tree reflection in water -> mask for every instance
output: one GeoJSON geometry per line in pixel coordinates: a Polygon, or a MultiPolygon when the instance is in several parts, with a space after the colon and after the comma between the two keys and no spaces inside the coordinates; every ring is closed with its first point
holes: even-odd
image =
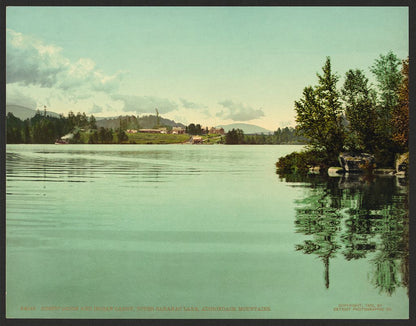
{"type": "Polygon", "coordinates": [[[326,289],[330,286],[329,266],[331,258],[341,255],[348,261],[367,258],[373,265],[368,279],[383,293],[392,295],[397,288],[402,286],[408,289],[409,277],[409,267],[408,184],[408,179],[388,176],[349,175],[338,177],[329,177],[317,175],[300,176],[296,175],[280,175],[282,179],[294,186],[300,186],[305,189],[304,198],[296,201],[296,210],[295,231],[311,237],[300,244],[296,244],[296,250],[301,251],[306,254],[313,254],[318,256],[324,264],[324,277],[326,289]]]}

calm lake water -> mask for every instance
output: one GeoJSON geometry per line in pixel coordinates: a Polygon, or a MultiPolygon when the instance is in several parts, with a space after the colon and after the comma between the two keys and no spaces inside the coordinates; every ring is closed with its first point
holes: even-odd
{"type": "Polygon", "coordinates": [[[8,318],[357,318],[408,318],[408,235],[407,180],[395,177],[362,178],[354,177],[298,177],[277,175],[274,164],[279,157],[302,148],[297,146],[100,145],[7,145],[7,184],[6,310],[8,318]]]}

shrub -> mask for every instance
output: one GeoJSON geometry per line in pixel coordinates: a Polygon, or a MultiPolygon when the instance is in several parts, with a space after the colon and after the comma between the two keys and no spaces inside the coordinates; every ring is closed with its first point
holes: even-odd
{"type": "Polygon", "coordinates": [[[310,151],[294,152],[283,157],[279,158],[278,162],[276,162],[277,172],[283,174],[293,174],[291,173],[307,174],[310,167],[314,166],[318,166],[322,169],[327,167],[327,163],[325,165],[323,157],[327,156],[322,153],[317,151],[309,150],[310,151]]]}

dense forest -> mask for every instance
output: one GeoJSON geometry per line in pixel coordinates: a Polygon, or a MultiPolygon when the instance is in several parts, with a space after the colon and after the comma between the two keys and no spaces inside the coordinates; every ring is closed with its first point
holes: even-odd
{"type": "MultiPolygon", "coordinates": [[[[71,138],[68,139],[69,143],[88,143],[92,144],[107,143],[119,143],[128,142],[129,138],[125,131],[131,129],[166,127],[169,131],[174,126],[183,126],[187,134],[192,135],[207,135],[209,132],[207,128],[202,128],[200,124],[191,123],[187,126],[173,121],[152,115],[139,117],[133,116],[122,116],[115,118],[98,120],[92,115],[88,118],[85,113],[77,113],[69,112],[68,116],[61,115],[57,117],[50,115],[46,112],[38,112],[31,118],[23,121],[9,112],[6,119],[7,131],[7,143],[26,143],[43,144],[53,143],[67,134],[71,134],[71,138]]],[[[306,140],[303,136],[298,135],[295,129],[291,127],[279,128],[272,134],[249,134],[245,135],[243,131],[239,129],[232,129],[225,136],[217,135],[222,139],[217,142],[228,144],[304,144],[306,140]]]]}
{"type": "Polygon", "coordinates": [[[83,129],[97,129],[96,120],[94,116],[87,117],[85,113],[77,113],[76,116],[73,112],[69,112],[67,118],[62,115],[58,117],[54,117],[38,111],[34,117],[23,121],[9,112],[7,116],[6,124],[7,126],[6,131],[7,143],[33,143],[37,144],[46,143],[54,143],[56,140],[72,131],[74,135],[74,143],[80,135],[79,131],[83,129]]]}
{"type": "Polygon", "coordinates": [[[276,165],[280,171],[287,173],[299,171],[306,172],[308,166],[317,166],[326,167],[337,164],[338,156],[341,152],[368,153],[374,155],[376,166],[381,167],[392,167],[397,154],[408,152],[409,117],[408,80],[409,59],[401,61],[394,53],[390,52],[385,55],[380,55],[369,69],[377,82],[376,87],[372,86],[362,70],[352,69],[346,72],[342,88],[336,88],[340,77],[332,71],[330,58],[328,57],[322,69],[323,74],[317,74],[319,84],[305,87],[301,98],[295,104],[297,131],[308,140],[308,151],[291,154],[278,160],[276,165]]]}
{"type": "Polygon", "coordinates": [[[306,139],[302,136],[297,133],[295,128],[291,127],[286,127],[284,128],[279,128],[271,135],[260,134],[248,135],[244,134],[243,130],[239,129],[233,129],[227,132],[225,136],[225,144],[249,144],[253,145],[258,144],[306,144],[306,139]]]}

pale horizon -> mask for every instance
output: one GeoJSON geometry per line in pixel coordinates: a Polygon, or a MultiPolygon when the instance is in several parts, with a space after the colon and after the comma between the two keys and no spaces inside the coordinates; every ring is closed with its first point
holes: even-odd
{"type": "Polygon", "coordinates": [[[338,86],[342,85],[345,72],[349,69],[362,69],[368,78],[373,81],[369,68],[380,55],[392,51],[401,59],[408,57],[408,7],[87,7],[8,7],[6,38],[6,102],[34,109],[43,109],[67,115],[69,111],[81,112],[98,117],[155,114],[156,107],[162,116],[185,124],[194,123],[210,126],[244,123],[257,125],[269,130],[295,125],[294,101],[300,99],[304,87],[317,84],[316,73],[320,72],[327,56],[331,57],[332,69],[341,77],[338,86]]]}

